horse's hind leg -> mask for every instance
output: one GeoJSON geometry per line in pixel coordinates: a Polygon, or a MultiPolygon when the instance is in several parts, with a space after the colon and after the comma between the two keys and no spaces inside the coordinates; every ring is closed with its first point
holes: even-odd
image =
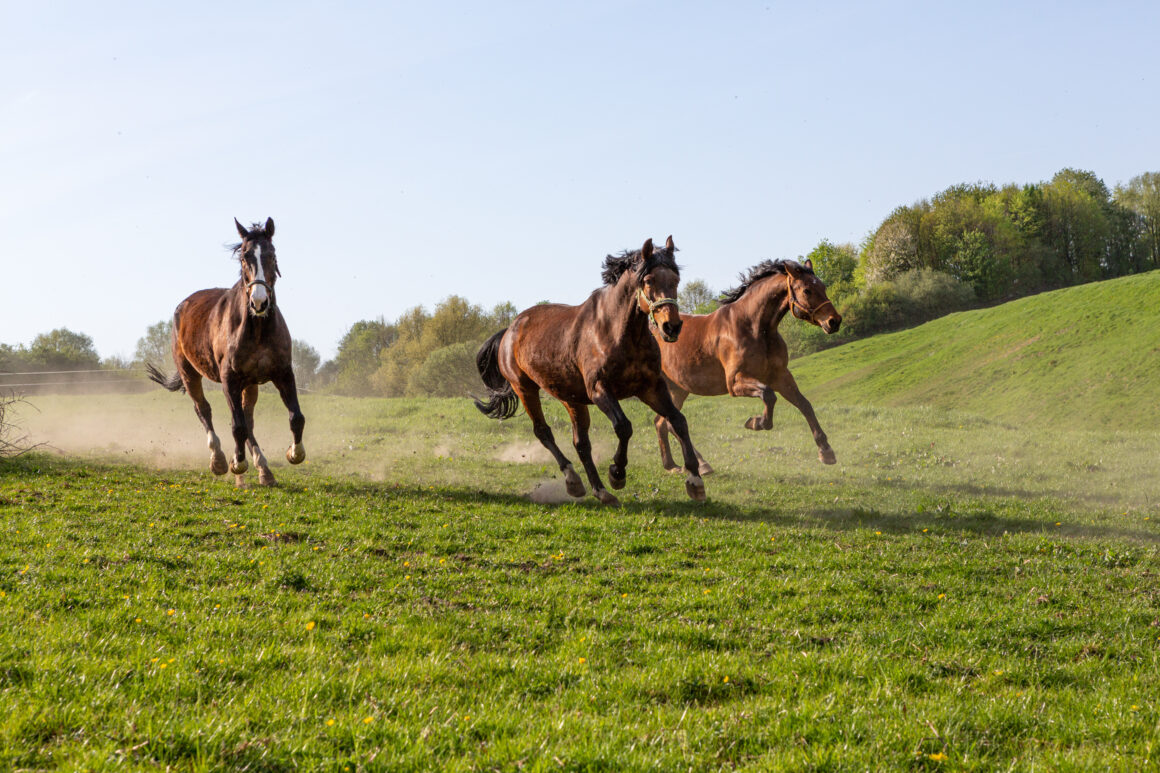
{"type": "Polygon", "coordinates": [[[572,422],[574,446],[577,452],[593,490],[593,494],[602,504],[615,506],[619,504],[619,500],[604,488],[591,453],[591,445],[589,436],[590,416],[587,405],[583,404],[565,403],[572,422]]]}
{"type": "MultiPolygon", "coordinates": [[[[261,486],[276,486],[276,480],[268,466],[267,461],[254,436],[254,410],[259,394],[259,387],[255,384],[245,388],[242,393],[242,404],[245,415],[248,434],[247,445],[249,451],[253,458],[259,473],[258,481],[261,486]]],[[[244,477],[239,474],[236,478],[236,485],[241,488],[244,484],[244,477]]]]}
{"type": "Polygon", "coordinates": [[[207,445],[211,452],[211,459],[210,468],[214,475],[223,475],[228,469],[227,459],[221,449],[220,440],[213,428],[211,407],[204,394],[202,383],[202,376],[186,361],[178,363],[179,371],[187,393],[193,401],[195,406],[195,411],[207,434],[207,445]]]}
{"type": "Polygon", "coordinates": [[[290,413],[290,426],[292,434],[292,445],[287,449],[286,456],[287,460],[290,464],[295,465],[305,461],[306,453],[302,438],[305,422],[305,418],[300,409],[294,376],[292,370],[287,369],[282,375],[272,381],[278,390],[284,404],[290,413]]]}
{"type": "Polygon", "coordinates": [[[582,497],[586,493],[583,484],[571,463],[563,454],[556,443],[551,429],[544,417],[538,386],[521,384],[512,386],[533,423],[533,431],[536,437],[553,456],[564,474],[567,493],[574,497],[582,497]]]}
{"type": "Polygon", "coordinates": [[[836,464],[836,456],[829,444],[827,436],[820,426],[811,404],[800,391],[791,373],[786,369],[779,374],[776,382],[775,387],[780,394],[800,411],[807,421],[819,450],[819,459],[826,464],[836,464]]]}

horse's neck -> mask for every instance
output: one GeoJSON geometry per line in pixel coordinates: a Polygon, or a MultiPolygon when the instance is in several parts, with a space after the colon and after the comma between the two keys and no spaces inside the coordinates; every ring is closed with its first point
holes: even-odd
{"type": "Polygon", "coordinates": [[[755,332],[775,330],[788,310],[786,301],[788,286],[788,275],[782,281],[779,274],[763,279],[742,296],[737,303],[741,306],[739,310],[746,319],[752,320],[755,332]]]}
{"type": "Polygon", "coordinates": [[[651,337],[648,328],[647,317],[640,309],[636,299],[637,287],[631,278],[623,278],[617,284],[607,289],[604,299],[605,313],[613,322],[611,328],[614,332],[614,338],[618,341],[640,338],[651,337]]]}
{"type": "Polygon", "coordinates": [[[234,286],[227,291],[230,305],[239,316],[240,322],[238,329],[238,340],[248,341],[252,343],[260,343],[267,337],[267,333],[274,317],[272,307],[265,317],[255,317],[249,313],[247,292],[243,282],[239,280],[234,286]]]}

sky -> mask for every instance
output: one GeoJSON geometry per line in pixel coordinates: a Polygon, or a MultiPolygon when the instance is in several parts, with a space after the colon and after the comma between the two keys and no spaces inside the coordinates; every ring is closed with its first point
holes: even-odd
{"type": "Polygon", "coordinates": [[[685,280],[701,279],[720,291],[758,260],[806,255],[820,240],[859,243],[893,209],[962,182],[1037,183],[1067,166],[1093,171],[1111,186],[1160,167],[1160,63],[1155,42],[1160,3],[1020,2],[502,2],[0,2],[0,342],[16,345],[60,326],[86,333],[102,356],[132,357],[138,338],[194,290],[232,285],[239,269],[224,245],[237,241],[233,218],[249,223],[274,218],[281,276],[276,297],[293,334],[330,359],[350,325],[460,295],[487,308],[508,300],[521,309],[543,300],[578,304],[598,285],[603,256],[674,235],[685,280]]]}

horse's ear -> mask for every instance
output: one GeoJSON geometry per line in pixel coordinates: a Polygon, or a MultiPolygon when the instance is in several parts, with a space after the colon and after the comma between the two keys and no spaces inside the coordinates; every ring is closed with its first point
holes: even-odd
{"type": "Polygon", "coordinates": [[[800,279],[800,273],[799,269],[802,267],[797,263],[795,261],[787,260],[783,264],[788,276],[794,279],[800,279]]]}
{"type": "Polygon", "coordinates": [[[651,237],[643,244],[641,251],[642,258],[646,261],[650,259],[653,254],[654,248],[651,237]]]}
{"type": "Polygon", "coordinates": [[[665,246],[667,250],[672,251],[676,249],[675,244],[671,235],[669,235],[666,240],[665,246]]]}
{"type": "Polygon", "coordinates": [[[250,235],[246,228],[239,222],[237,221],[236,216],[234,219],[237,230],[243,240],[249,239],[250,235]]]}
{"type": "Polygon", "coordinates": [[[274,234],[275,228],[274,221],[268,217],[264,229],[267,238],[272,238],[274,234]]]}
{"type": "Polygon", "coordinates": [[[806,269],[813,271],[813,267],[812,260],[808,259],[806,259],[803,265],[806,269]]]}

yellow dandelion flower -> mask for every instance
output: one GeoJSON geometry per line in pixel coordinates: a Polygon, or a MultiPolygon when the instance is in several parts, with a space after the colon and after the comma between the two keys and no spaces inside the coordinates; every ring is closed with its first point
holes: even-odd
{"type": "Polygon", "coordinates": [[[704,595],[705,594],[709,594],[711,591],[711,590],[707,588],[703,590],[704,595]]]}
{"type": "Polygon", "coordinates": [[[727,675],[723,677],[723,683],[727,683],[730,681],[730,677],[727,675]]]}
{"type": "Polygon", "coordinates": [[[930,530],[927,528],[925,528],[922,530],[924,534],[930,530]]]}
{"type": "Polygon", "coordinates": [[[371,617],[370,613],[364,613],[363,617],[365,618],[363,619],[368,619],[371,617]]]}
{"type": "Polygon", "coordinates": [[[175,615],[175,609],[172,609],[172,608],[167,610],[167,616],[171,616],[175,615]]]}
{"type": "Polygon", "coordinates": [[[875,534],[880,536],[883,533],[880,531],[876,531],[875,534]]]}
{"type": "Polygon", "coordinates": [[[586,663],[586,658],[582,657],[579,657],[578,660],[579,663],[582,664],[586,663]]]}
{"type": "Polygon", "coordinates": [[[306,624],[306,629],[307,631],[311,631],[316,627],[316,623],[313,621],[311,621],[306,624]]]}
{"type": "Polygon", "coordinates": [[[470,721],[471,717],[470,715],[464,715],[463,720],[466,721],[470,721]]]}
{"type": "Polygon", "coordinates": [[[160,669],[164,669],[167,668],[168,664],[169,663],[161,663],[159,666],[160,669]]]}
{"type": "Polygon", "coordinates": [[[940,599],[940,600],[945,598],[947,594],[943,593],[939,593],[937,598],[940,599]]]}
{"type": "Polygon", "coordinates": [[[1138,705],[1134,704],[1130,706],[1130,710],[1134,712],[1139,710],[1140,708],[1138,705]]]}
{"type": "Polygon", "coordinates": [[[368,716],[363,719],[364,724],[368,724],[373,723],[374,719],[372,716],[368,716]]]}
{"type": "Polygon", "coordinates": [[[940,762],[947,760],[948,756],[944,753],[939,752],[937,753],[932,753],[927,755],[929,759],[933,761],[940,762]]]}
{"type": "Polygon", "coordinates": [[[214,609],[220,609],[221,604],[215,604],[214,609]]]}
{"type": "Polygon", "coordinates": [[[332,726],[335,724],[335,720],[332,718],[325,721],[327,726],[332,726]]]}
{"type": "Polygon", "coordinates": [[[157,657],[155,657],[150,660],[151,663],[155,663],[160,659],[157,657]]]}
{"type": "Polygon", "coordinates": [[[444,564],[446,560],[445,558],[441,558],[439,561],[439,564],[444,564]]]}
{"type": "Polygon", "coordinates": [[[136,619],[135,617],[135,622],[139,623],[142,622],[142,618],[138,617],[136,619]]]}
{"type": "Polygon", "coordinates": [[[408,567],[410,566],[410,562],[408,561],[404,561],[403,565],[404,567],[408,567]]]}

